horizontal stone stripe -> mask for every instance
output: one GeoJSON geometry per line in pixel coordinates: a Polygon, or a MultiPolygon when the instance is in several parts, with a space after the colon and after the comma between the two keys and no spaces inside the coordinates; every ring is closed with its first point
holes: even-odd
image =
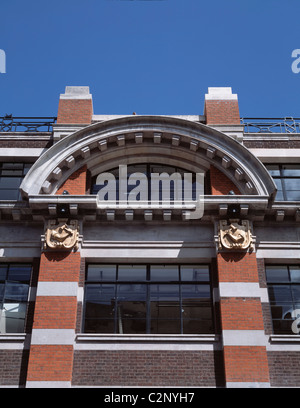
{"type": "Polygon", "coordinates": [[[244,382],[240,381],[242,382],[227,382],[226,385],[227,388],[270,388],[270,382],[244,382]]]}
{"type": "Polygon", "coordinates": [[[38,283],[37,292],[37,296],[72,296],[77,297],[78,287],[78,286],[77,282],[40,282],[38,283]]]}
{"type": "Polygon", "coordinates": [[[219,296],[222,297],[259,297],[262,301],[266,301],[267,292],[267,288],[260,288],[259,283],[253,282],[220,282],[219,287],[219,296]]]}
{"type": "Polygon", "coordinates": [[[265,335],[264,330],[223,330],[222,335],[223,333],[223,346],[262,346],[266,347],[268,343],[268,336],[265,335]]]}
{"type": "Polygon", "coordinates": [[[73,345],[75,337],[75,330],[69,329],[33,329],[32,332],[31,344],[34,345],[73,345]]]}
{"type": "Polygon", "coordinates": [[[26,386],[26,388],[71,388],[71,381],[27,381],[26,386]]]}

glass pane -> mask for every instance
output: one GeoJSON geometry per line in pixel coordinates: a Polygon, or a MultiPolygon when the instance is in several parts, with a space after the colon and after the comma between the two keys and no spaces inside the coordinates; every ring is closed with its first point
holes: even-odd
{"type": "Polygon", "coordinates": [[[3,299],[5,289],[5,285],[4,283],[0,283],[0,301],[4,300],[3,299]]]}
{"type": "Polygon", "coordinates": [[[265,165],[271,176],[280,176],[280,174],[279,165],[269,164],[267,164],[265,165]]]}
{"type": "Polygon", "coordinates": [[[180,320],[166,319],[152,319],[151,322],[150,333],[153,334],[176,334],[181,333],[180,320]]]}
{"type": "Polygon", "coordinates": [[[127,172],[128,176],[134,173],[140,173],[147,174],[147,165],[145,164],[136,164],[132,165],[129,165],[127,168],[127,172]]]}
{"type": "Polygon", "coordinates": [[[292,293],[294,302],[300,302],[300,285],[295,285],[291,286],[292,288],[292,293]]]}
{"type": "Polygon", "coordinates": [[[98,282],[105,281],[115,281],[116,279],[116,265],[89,265],[88,267],[87,276],[87,280],[90,281],[100,281],[98,282]]]}
{"type": "Polygon", "coordinates": [[[146,285],[134,284],[130,285],[124,284],[126,285],[118,285],[117,297],[118,303],[118,308],[117,313],[120,318],[144,318],[146,315],[146,285]]]}
{"type": "Polygon", "coordinates": [[[20,333],[24,331],[24,324],[26,312],[26,304],[22,303],[4,303],[2,313],[0,325],[0,332],[5,333],[20,333]]]}
{"type": "Polygon", "coordinates": [[[13,264],[9,266],[9,268],[8,279],[12,281],[17,281],[28,282],[30,281],[31,273],[32,268],[31,265],[17,264],[13,264]]]}
{"type": "Polygon", "coordinates": [[[282,175],[286,177],[300,177],[300,168],[299,164],[283,164],[282,167],[282,175]]]}
{"type": "Polygon", "coordinates": [[[300,179],[296,178],[295,178],[284,179],[284,183],[286,190],[287,190],[296,191],[294,190],[299,191],[300,189],[300,179]]]}
{"type": "Polygon", "coordinates": [[[19,198],[19,190],[14,190],[0,189],[0,200],[18,200],[19,198]]]}
{"type": "Polygon", "coordinates": [[[114,333],[114,320],[112,319],[101,319],[103,320],[97,319],[86,319],[85,322],[84,332],[87,333],[114,333]]]}
{"type": "Polygon", "coordinates": [[[151,266],[151,281],[178,281],[179,279],[179,271],[178,266],[166,265],[154,265],[156,266],[151,266]]]}
{"type": "Polygon", "coordinates": [[[210,299],[210,287],[207,283],[207,285],[192,285],[186,284],[188,285],[182,285],[181,288],[182,295],[182,299],[195,299],[202,298],[208,300],[210,299]]]}
{"type": "Polygon", "coordinates": [[[118,268],[118,280],[121,281],[145,281],[146,279],[146,271],[147,269],[145,265],[120,265],[118,268]]]}
{"type": "Polygon", "coordinates": [[[286,193],[286,200],[291,201],[300,201],[300,190],[295,191],[287,190],[286,193]]]}
{"type": "Polygon", "coordinates": [[[6,300],[19,301],[27,301],[28,297],[29,284],[26,284],[8,282],[6,283],[4,299],[6,300]]]}
{"type": "Polygon", "coordinates": [[[274,334],[293,334],[292,329],[292,325],[293,321],[291,320],[273,320],[273,328],[274,334]]]}
{"type": "Polygon", "coordinates": [[[25,163],[24,166],[24,173],[23,171],[24,176],[26,175],[32,166],[32,164],[30,163],[25,163]]]}
{"type": "Polygon", "coordinates": [[[293,265],[289,267],[290,271],[290,275],[292,283],[293,282],[300,282],[300,268],[299,266],[295,266],[293,265]]]}
{"type": "Polygon", "coordinates": [[[292,317],[293,306],[289,303],[290,304],[282,304],[272,305],[271,308],[272,318],[275,319],[291,319],[292,317]]]}
{"type": "Polygon", "coordinates": [[[275,201],[285,201],[284,194],[283,196],[283,191],[277,191],[275,201]]]}
{"type": "Polygon", "coordinates": [[[22,177],[0,177],[0,189],[16,189],[20,186],[22,179],[22,177]]]}
{"type": "Polygon", "coordinates": [[[85,317],[88,318],[114,318],[114,310],[115,312],[113,301],[112,303],[97,301],[87,301],[85,307],[85,317]]]}
{"type": "Polygon", "coordinates": [[[274,179],[274,181],[278,191],[277,194],[283,190],[282,184],[282,180],[280,179],[274,179]]]}
{"type": "Polygon", "coordinates": [[[206,320],[188,319],[184,319],[183,322],[183,333],[186,334],[206,334],[213,333],[214,331],[213,325],[211,320],[206,320]]]}
{"type": "Polygon", "coordinates": [[[146,319],[118,319],[117,322],[117,333],[122,334],[145,334],[146,332],[146,319]]]}
{"type": "Polygon", "coordinates": [[[0,265],[0,281],[4,281],[6,279],[7,269],[7,265],[0,265]]]}
{"type": "Polygon", "coordinates": [[[13,170],[19,170],[17,169],[22,170],[23,168],[23,163],[13,163],[5,162],[7,163],[2,163],[2,169],[13,170]]]}
{"type": "Polygon", "coordinates": [[[192,265],[188,266],[181,266],[181,281],[209,281],[209,270],[208,266],[202,265],[198,266],[192,265]]]}
{"type": "Polygon", "coordinates": [[[115,299],[115,284],[87,284],[86,287],[86,301],[100,301],[105,304],[110,303],[111,303],[111,301],[115,299]]]}
{"type": "Polygon", "coordinates": [[[109,318],[114,319],[115,311],[115,284],[104,284],[102,285],[86,285],[85,313],[85,318],[92,322],[85,324],[89,325],[87,326],[92,333],[94,326],[98,327],[99,324],[100,319],[109,318]]]}
{"type": "Polygon", "coordinates": [[[281,303],[291,303],[292,305],[292,298],[290,285],[273,285],[268,288],[268,289],[270,301],[276,303],[276,304],[281,303]]]}
{"type": "Polygon", "coordinates": [[[287,266],[275,265],[269,265],[271,266],[266,266],[266,273],[267,281],[270,282],[287,282],[289,281],[288,270],[287,266]]]}
{"type": "Polygon", "coordinates": [[[168,166],[157,164],[151,164],[150,167],[150,173],[157,173],[161,174],[162,173],[166,173],[170,175],[176,172],[176,168],[172,166],[168,166]]]}
{"type": "Polygon", "coordinates": [[[151,318],[180,318],[179,288],[179,285],[151,285],[150,292],[150,300],[151,302],[150,306],[151,310],[151,318]]]}

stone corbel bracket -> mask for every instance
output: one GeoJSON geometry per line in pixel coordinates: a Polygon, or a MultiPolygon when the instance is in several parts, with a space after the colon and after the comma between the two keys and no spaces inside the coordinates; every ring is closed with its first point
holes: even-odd
{"type": "Polygon", "coordinates": [[[226,220],[220,220],[218,224],[218,233],[216,238],[217,248],[218,252],[222,251],[233,252],[248,252],[246,251],[253,252],[255,248],[255,236],[253,236],[252,231],[251,225],[249,220],[232,219],[226,220]]]}
{"type": "Polygon", "coordinates": [[[67,220],[61,219],[57,220],[49,220],[45,231],[45,235],[43,241],[43,250],[67,251],[78,250],[79,246],[79,226],[77,220],[70,220],[67,224],[67,220]]]}

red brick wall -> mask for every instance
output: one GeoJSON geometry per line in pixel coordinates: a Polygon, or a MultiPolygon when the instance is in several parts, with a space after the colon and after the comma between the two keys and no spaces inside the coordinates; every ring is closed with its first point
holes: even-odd
{"type": "Polygon", "coordinates": [[[76,322],[77,301],[77,297],[65,296],[38,296],[36,302],[34,315],[35,317],[34,328],[42,329],[74,329],[76,322]]]}
{"type": "Polygon", "coordinates": [[[85,195],[87,186],[86,187],[87,181],[87,166],[85,165],[79,169],[72,174],[57,191],[56,194],[58,195],[62,194],[64,190],[66,190],[72,195],[85,195]]]}
{"type": "Polygon", "coordinates": [[[240,195],[240,193],[238,189],[232,181],[223,173],[215,167],[211,165],[210,168],[211,195],[228,195],[229,191],[232,190],[234,191],[236,195],[240,195]]]}
{"type": "Polygon", "coordinates": [[[60,99],[59,102],[57,121],[58,124],[90,124],[92,119],[93,111],[92,99],[60,99]]]}
{"type": "Polygon", "coordinates": [[[258,282],[258,275],[256,255],[255,253],[244,252],[238,253],[239,252],[232,253],[228,253],[224,252],[218,254],[217,258],[218,264],[219,282],[258,282]]]}
{"type": "Polygon", "coordinates": [[[78,282],[79,277],[78,275],[80,267],[80,262],[81,258],[79,253],[59,252],[45,252],[41,254],[40,268],[39,277],[39,281],[45,282],[49,281],[70,282],[78,282]]]}
{"type": "MultiPolygon", "coordinates": [[[[46,344],[37,342],[31,345],[29,359],[27,381],[29,385],[31,381],[65,381],[71,383],[72,375],[73,353],[73,344],[46,344]]],[[[77,307],[77,297],[73,295],[66,296],[61,294],[57,295],[52,293],[46,296],[39,293],[39,284],[38,287],[35,306],[32,334],[43,333],[43,329],[70,330],[76,330],[77,307]]],[[[38,282],[48,283],[79,282],[81,262],[80,254],[75,252],[49,252],[41,254],[40,271],[38,282]]],[[[44,336],[48,336],[46,331],[44,336]]]]}
{"type": "Polygon", "coordinates": [[[155,386],[159,387],[164,386],[223,386],[224,384],[222,352],[218,351],[198,351],[152,350],[77,350],[74,355],[73,374],[72,385],[85,386],[155,386]]]}
{"type": "Polygon", "coordinates": [[[223,330],[236,330],[238,327],[238,330],[263,330],[264,328],[262,314],[262,309],[260,300],[256,298],[237,298],[231,297],[229,298],[222,298],[220,301],[220,307],[222,318],[222,326],[223,330]]]}
{"type": "Polygon", "coordinates": [[[269,378],[268,361],[265,347],[255,346],[256,347],[250,346],[228,346],[224,348],[224,354],[226,378],[227,382],[268,382],[269,378]]]}
{"type": "Polygon", "coordinates": [[[206,117],[206,122],[208,125],[213,124],[240,124],[240,118],[238,100],[205,100],[205,109],[204,113],[206,117]]]}
{"type": "MultiPolygon", "coordinates": [[[[255,344],[254,340],[250,341],[251,346],[243,343],[247,340],[244,334],[247,329],[247,337],[252,335],[248,331],[252,330],[254,335],[264,336],[264,325],[262,303],[258,292],[256,298],[245,294],[254,292],[247,292],[243,295],[238,295],[235,297],[226,295],[221,290],[220,297],[220,310],[221,330],[226,331],[224,335],[231,339],[231,343],[225,344],[223,349],[224,355],[224,365],[226,382],[227,384],[239,382],[250,383],[269,383],[269,371],[267,353],[266,347],[259,344],[255,344]]],[[[238,252],[232,253],[224,252],[217,255],[218,273],[218,279],[221,287],[222,283],[237,285],[241,284],[244,289],[248,283],[259,283],[259,278],[257,262],[255,253],[244,252],[240,253],[238,252]]],[[[236,286],[231,286],[233,291],[236,286]]]]}
{"type": "Polygon", "coordinates": [[[27,381],[70,381],[72,372],[73,352],[73,346],[69,345],[32,345],[30,351],[30,355],[27,379],[27,381]]]}

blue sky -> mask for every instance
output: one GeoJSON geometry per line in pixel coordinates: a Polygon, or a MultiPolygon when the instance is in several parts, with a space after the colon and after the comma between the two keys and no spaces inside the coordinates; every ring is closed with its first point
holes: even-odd
{"type": "Polygon", "coordinates": [[[300,0],[162,0],[158,1],[124,0],[12,0],[1,0],[0,48],[6,52],[6,74],[0,74],[0,116],[11,113],[15,116],[56,116],[59,94],[64,92],[66,85],[88,85],[93,95],[94,114],[130,114],[134,111],[140,114],[203,114],[204,96],[210,86],[229,86],[238,94],[241,116],[268,117],[300,116],[300,75],[292,72],[292,51],[300,48],[300,0]]]}

